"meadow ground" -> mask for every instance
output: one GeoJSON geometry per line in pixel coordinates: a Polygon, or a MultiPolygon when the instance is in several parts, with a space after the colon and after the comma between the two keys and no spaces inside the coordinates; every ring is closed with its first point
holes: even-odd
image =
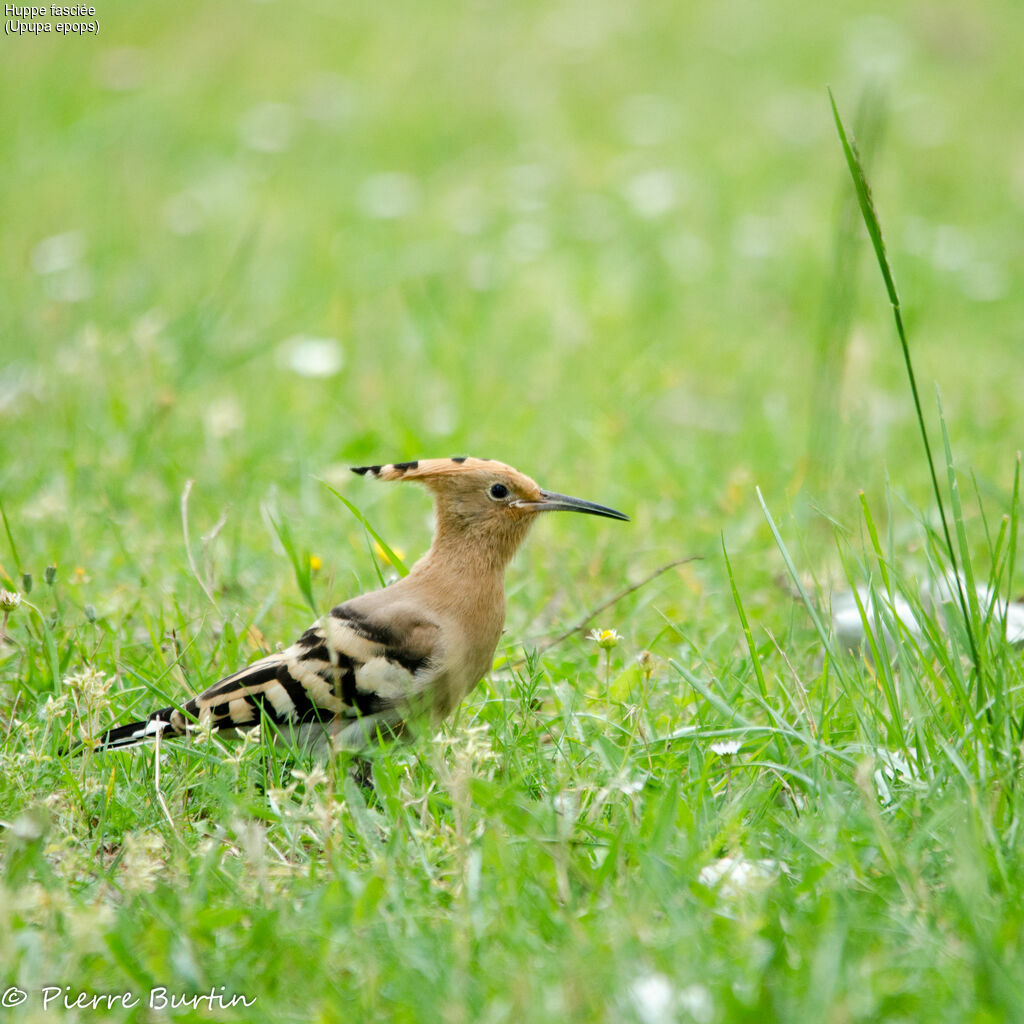
{"type": "Polygon", "coordinates": [[[7,35],[0,45],[0,584],[22,601],[0,616],[0,995],[2,1020],[207,1019],[288,1021],[987,1022],[1019,1020],[1024,999],[1020,661],[995,604],[933,600],[950,565],[888,300],[861,222],[825,87],[861,140],[900,294],[958,566],[1005,597],[1018,594],[1016,477],[1020,430],[1024,167],[1019,4],[748,3],[352,4],[100,1],[95,36],[7,35]],[[393,571],[328,485],[338,488],[407,560],[430,541],[426,495],[349,476],[346,465],[462,453],[502,458],[555,489],[625,509],[632,524],[550,516],[509,570],[509,623],[494,672],[440,732],[375,758],[375,790],[359,790],[342,760],[322,767],[272,744],[203,742],[67,759],[62,743],[194,691],[307,627],[313,615],[393,571]],[[846,598],[869,638],[852,653],[832,626],[833,605],[859,585],[861,606],[846,598]],[[624,589],[689,555],[556,643],[549,642],[624,589]],[[934,396],[939,385],[950,443],[947,457],[934,396]]]}

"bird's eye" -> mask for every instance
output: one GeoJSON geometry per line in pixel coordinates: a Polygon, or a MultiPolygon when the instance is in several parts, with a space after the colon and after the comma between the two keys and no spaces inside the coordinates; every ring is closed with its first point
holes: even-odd
{"type": "Polygon", "coordinates": [[[509,493],[509,489],[504,484],[498,483],[493,483],[489,489],[488,493],[491,498],[497,500],[501,500],[507,497],[509,493]]]}

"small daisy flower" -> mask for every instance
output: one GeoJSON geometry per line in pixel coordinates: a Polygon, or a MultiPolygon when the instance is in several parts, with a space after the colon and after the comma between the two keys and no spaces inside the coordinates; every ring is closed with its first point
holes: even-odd
{"type": "Polygon", "coordinates": [[[604,650],[610,650],[617,646],[622,637],[613,629],[594,629],[588,634],[588,638],[596,642],[599,647],[604,650]]]}
{"type": "Polygon", "coordinates": [[[737,740],[728,740],[726,741],[718,741],[710,744],[710,750],[715,754],[721,757],[729,757],[738,753],[742,746],[742,742],[737,740]]]}

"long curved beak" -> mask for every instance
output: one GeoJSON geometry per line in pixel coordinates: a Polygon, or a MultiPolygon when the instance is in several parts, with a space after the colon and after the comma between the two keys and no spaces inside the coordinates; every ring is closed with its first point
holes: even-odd
{"type": "Polygon", "coordinates": [[[541,500],[536,502],[522,501],[515,503],[519,507],[529,509],[536,512],[555,511],[570,511],[600,516],[623,521],[629,521],[629,516],[612,508],[581,499],[554,492],[550,492],[541,490],[541,500]]]}

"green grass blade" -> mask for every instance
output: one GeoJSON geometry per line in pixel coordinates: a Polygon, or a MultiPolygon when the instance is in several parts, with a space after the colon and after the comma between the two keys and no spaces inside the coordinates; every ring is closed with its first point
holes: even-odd
{"type": "Polygon", "coordinates": [[[809,614],[819,638],[833,663],[838,661],[830,635],[806,589],[778,528],[773,519],[759,487],[754,489],[778,549],[782,557],[791,580],[809,614]]]}
{"type": "Polygon", "coordinates": [[[268,511],[267,517],[286,553],[291,563],[298,588],[314,614],[319,614],[312,588],[312,569],[309,554],[306,550],[300,551],[296,546],[286,519],[282,518],[278,519],[268,511]]]}
{"type": "MultiPolygon", "coordinates": [[[[1014,578],[1016,563],[1017,539],[1019,516],[1021,462],[1021,452],[1016,453],[1014,479],[1009,515],[1008,538],[1008,547],[1006,559],[1006,592],[1008,601],[1013,599],[1014,589],[1014,578]]],[[[1004,640],[1005,638],[1005,619],[1004,615],[1004,640]]]]}
{"type": "Polygon", "coordinates": [[[51,624],[40,608],[24,599],[22,604],[36,616],[39,626],[40,635],[47,665],[49,667],[52,679],[52,690],[56,693],[60,692],[62,676],[60,657],[54,632],[56,625],[51,629],[51,624]]]}
{"type": "Polygon", "coordinates": [[[886,251],[878,217],[876,213],[871,192],[855,142],[852,138],[848,136],[842,121],[832,92],[829,89],[829,97],[834,118],[854,185],[863,218],[876,255],[890,301],[898,315],[900,302],[886,251]]]}
{"type": "Polygon", "coordinates": [[[835,122],[858,199],[863,219],[871,241],[892,308],[897,333],[900,343],[941,523],[949,558],[957,588],[975,668],[979,669],[979,655],[959,574],[959,568],[924,417],[902,316],[900,302],[869,185],[854,140],[847,134],[833,95],[829,89],[829,98],[835,122]]]}
{"type": "Polygon", "coordinates": [[[5,531],[14,560],[16,571],[19,577],[22,575],[22,570],[20,558],[6,512],[3,505],[2,499],[0,499],[0,519],[2,519],[5,531]]]}
{"type": "Polygon", "coordinates": [[[753,639],[752,633],[736,583],[735,578],[725,545],[724,534],[722,540],[722,550],[733,599],[750,654],[751,660],[758,683],[761,697],[767,700],[767,687],[759,654],[753,639]]]}
{"type": "MultiPolygon", "coordinates": [[[[849,192],[844,179],[841,184],[839,208],[833,231],[831,262],[814,341],[816,361],[809,443],[812,478],[820,486],[826,486],[834,474],[836,447],[841,426],[832,411],[841,382],[853,327],[859,287],[857,260],[860,249],[859,219],[856,200],[849,192]]],[[[886,118],[886,105],[881,90],[869,87],[861,95],[855,117],[855,124],[864,160],[869,165],[883,135],[886,118]]]]}
{"type": "Polygon", "coordinates": [[[345,505],[377,543],[389,561],[401,577],[408,575],[409,571],[403,561],[385,541],[370,524],[366,518],[356,506],[337,490],[325,481],[321,480],[324,486],[345,505]]]}

